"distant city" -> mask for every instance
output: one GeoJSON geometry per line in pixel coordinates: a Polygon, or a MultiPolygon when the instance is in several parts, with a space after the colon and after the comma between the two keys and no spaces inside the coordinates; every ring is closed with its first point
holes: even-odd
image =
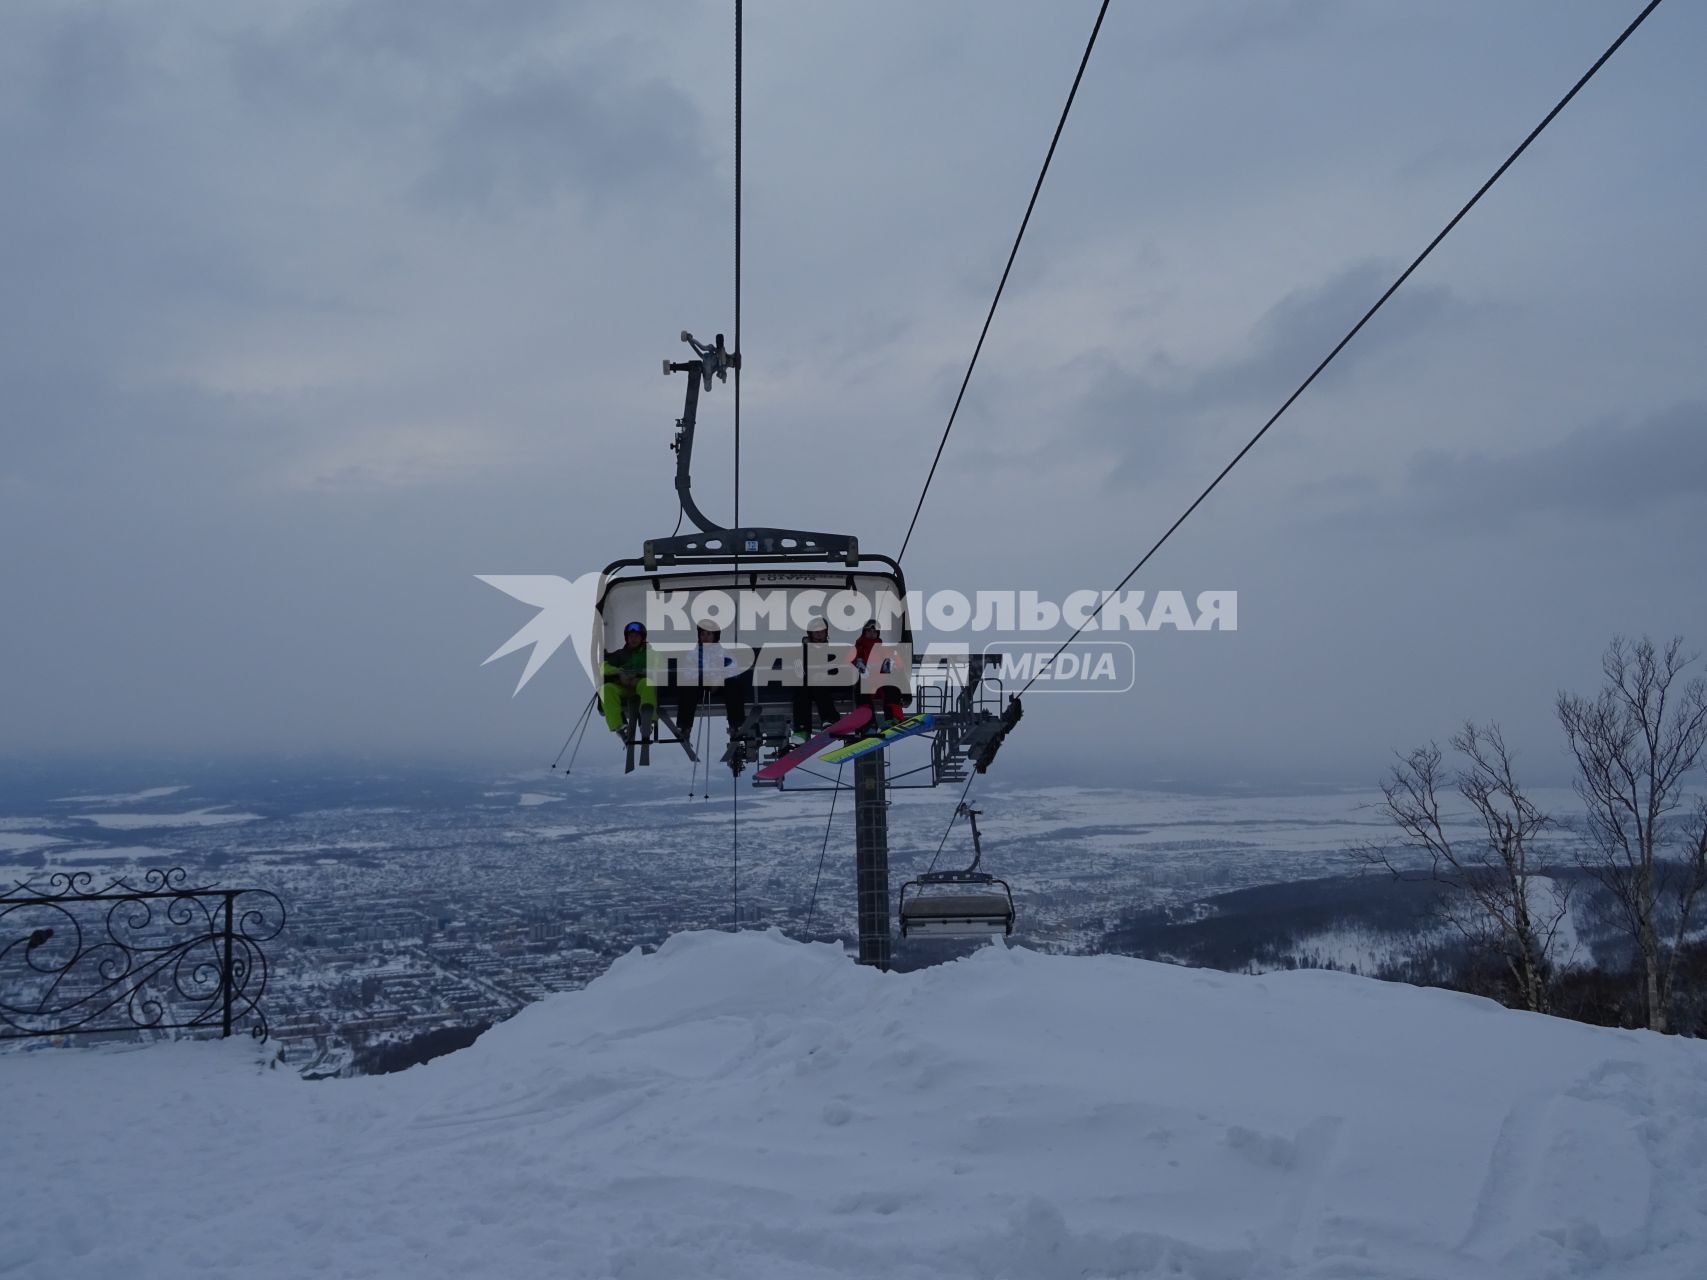
{"type": "MultiPolygon", "coordinates": [[[[356,1073],[410,1060],[409,1046],[461,1028],[471,1034],[550,994],[583,987],[629,948],[654,946],[678,930],[731,928],[739,902],[740,924],[833,942],[853,939],[852,810],[844,796],[830,819],[830,794],[741,791],[739,877],[731,833],[735,817],[727,778],[714,780],[711,799],[686,796],[687,780],[575,778],[552,774],[484,781],[439,774],[135,777],[130,789],[75,790],[54,777],[0,800],[0,873],[7,883],[45,883],[57,873],[91,872],[95,888],[118,876],[136,882],[151,867],[184,867],[188,884],[271,890],[289,913],[285,930],[267,944],[266,1029],[280,1063],[311,1077],[356,1073]]],[[[1261,886],[1355,876],[1345,850],[1383,834],[1366,793],[1248,796],[1006,786],[994,780],[979,788],[987,867],[1012,883],[1019,914],[1013,944],[1071,954],[1103,951],[1136,928],[1189,924],[1217,914],[1216,897],[1261,886]]],[[[901,790],[891,811],[892,894],[942,846],[939,869],[965,864],[972,854],[963,823],[947,829],[955,796],[901,790]]],[[[1337,927],[1283,940],[1247,968],[1323,962],[1357,970],[1395,946],[1337,927]]],[[[897,967],[916,968],[981,944],[910,941],[897,946],[897,967]]],[[[32,981],[15,948],[0,967],[0,997],[15,1006],[32,981]]],[[[0,1041],[6,1052],[54,1046],[56,1039],[0,1041]]],[[[126,1040],[185,1033],[121,1030],[98,1038],[126,1040]]]]}

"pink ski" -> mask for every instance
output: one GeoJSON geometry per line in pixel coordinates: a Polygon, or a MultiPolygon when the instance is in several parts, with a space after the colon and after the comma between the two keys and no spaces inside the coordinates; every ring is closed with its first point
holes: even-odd
{"type": "Polygon", "coordinates": [[[755,778],[767,781],[780,779],[793,769],[808,760],[843,736],[855,733],[871,721],[872,713],[870,707],[857,707],[851,712],[806,741],[758,770],[755,778]]]}

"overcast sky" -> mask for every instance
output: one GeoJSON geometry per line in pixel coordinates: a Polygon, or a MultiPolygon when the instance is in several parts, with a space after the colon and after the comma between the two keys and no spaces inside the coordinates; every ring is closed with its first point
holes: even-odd
{"type": "MultiPolygon", "coordinates": [[[[670,443],[682,389],[658,373],[680,330],[732,331],[732,4],[399,1],[104,4],[8,0],[0,25],[0,755],[349,753],[505,765],[547,762],[590,690],[567,649],[513,699],[522,657],[480,665],[531,613],[473,575],[587,572],[672,529],[670,443]]],[[[1648,23],[1132,586],[1240,593],[1236,634],[1141,634],[1137,688],[1120,698],[1036,698],[1001,767],[1112,779],[1377,778],[1391,750],[1448,734],[1464,716],[1500,720],[1537,774],[1560,767],[1554,692],[1594,685],[1600,650],[1617,631],[1707,639],[1707,240],[1707,7],[1673,0],[1648,23]]],[[[1633,15],[1635,2],[1314,3],[1115,0],[906,564],[915,588],[1068,590],[1114,583],[1633,15]]],[[[1085,3],[752,3],[746,10],[743,518],[856,532],[870,550],[897,548],[1097,8],[1085,3]]],[[[730,515],[730,388],[704,402],[697,492],[712,516],[730,515]]]]}

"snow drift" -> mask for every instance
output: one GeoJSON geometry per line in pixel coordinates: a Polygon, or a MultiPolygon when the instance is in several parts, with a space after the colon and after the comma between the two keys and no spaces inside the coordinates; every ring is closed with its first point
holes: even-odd
{"type": "Polygon", "coordinates": [[[252,1043],[177,1044],[130,1051],[48,1050],[0,1059],[6,1113],[0,1177],[0,1272],[60,1277],[313,1276],[530,1277],[1180,1277],[1689,1277],[1707,1274],[1707,1044],[1511,1013],[1483,1000],[1315,971],[1240,977],[1114,958],[1063,958],[992,947],[967,960],[904,976],[858,969],[833,948],[765,934],[694,934],[622,959],[584,991],[540,1001],[463,1051],[396,1076],[311,1083],[260,1065],[252,1043]]]}

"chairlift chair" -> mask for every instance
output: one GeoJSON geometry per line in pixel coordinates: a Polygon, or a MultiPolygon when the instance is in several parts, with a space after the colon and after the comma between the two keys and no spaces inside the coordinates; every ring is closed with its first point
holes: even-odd
{"type": "Polygon", "coordinates": [[[978,869],[981,862],[981,839],[975,818],[983,811],[972,809],[962,800],[955,815],[969,819],[974,847],[974,862],[963,870],[922,873],[901,886],[899,913],[901,937],[917,935],[933,938],[1011,936],[1016,917],[1011,888],[1005,881],[978,869]]]}
{"type": "MultiPolygon", "coordinates": [[[[664,673],[657,722],[660,742],[679,742],[692,757],[691,747],[672,719],[670,694],[696,650],[698,622],[707,615],[701,600],[735,603],[734,626],[749,610],[742,605],[752,597],[783,601],[785,607],[733,636],[726,628],[723,641],[776,652],[799,644],[802,602],[831,602],[896,619],[884,639],[908,647],[913,637],[905,609],[906,587],[899,563],[887,556],[862,553],[856,536],[769,527],[721,528],[700,510],[691,492],[691,461],[699,395],[740,365],[739,354],[726,351],[722,335],[705,345],[683,330],[681,337],[696,353],[692,361],[663,361],[665,375],[688,374],[684,408],[672,446],[677,456],[675,483],[683,514],[698,531],[647,540],[639,557],[620,559],[605,567],[597,589],[593,652],[601,654],[620,647],[625,623],[656,613],[647,606],[668,595],[673,606],[662,625],[648,627],[647,642],[664,673]]],[[[733,735],[724,759],[736,773],[763,748],[786,749],[792,718],[793,686],[765,680],[759,670],[748,693],[749,714],[733,735]]],[[[897,681],[910,693],[910,670],[897,681]]],[[[632,735],[625,734],[632,758],[632,735]]]]}

